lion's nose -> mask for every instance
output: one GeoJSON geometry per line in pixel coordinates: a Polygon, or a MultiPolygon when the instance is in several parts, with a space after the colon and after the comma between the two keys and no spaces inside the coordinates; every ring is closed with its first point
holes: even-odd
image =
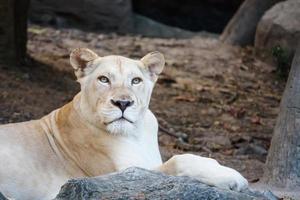
{"type": "Polygon", "coordinates": [[[134,101],[123,100],[119,100],[115,101],[116,100],[111,100],[111,103],[116,106],[119,107],[122,112],[124,112],[126,108],[132,105],[133,105],[134,101]]]}

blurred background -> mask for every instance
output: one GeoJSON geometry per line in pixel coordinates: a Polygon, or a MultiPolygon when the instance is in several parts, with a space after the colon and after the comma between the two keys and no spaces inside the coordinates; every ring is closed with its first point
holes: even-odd
{"type": "MultiPolygon", "coordinates": [[[[35,23],[47,25],[52,25],[56,27],[76,27],[87,30],[92,30],[97,31],[101,30],[112,31],[117,31],[121,33],[142,31],[139,26],[144,26],[139,23],[153,23],[153,26],[161,26],[166,25],[180,28],[185,30],[194,32],[205,31],[215,33],[221,33],[224,28],[243,0],[204,0],[200,1],[194,0],[188,0],[183,3],[179,0],[172,1],[168,0],[164,0],[160,1],[156,0],[114,0],[108,3],[104,0],[96,1],[85,1],[79,0],[71,1],[69,0],[62,2],[51,0],[32,0],[31,5],[30,20],[35,23]]],[[[152,29],[146,29],[148,30],[140,33],[144,35],[154,35],[158,37],[162,37],[162,35],[156,34],[154,29],[151,34],[146,32],[152,29]]]]}
{"type": "Polygon", "coordinates": [[[166,56],[166,67],[155,88],[150,107],[160,122],[159,140],[164,161],[175,154],[190,152],[196,154],[215,158],[223,164],[237,169],[252,182],[257,182],[263,174],[263,168],[279,108],[279,104],[286,80],[292,56],[295,50],[295,39],[299,38],[299,1],[249,0],[112,0],[26,0],[22,1],[0,0],[0,81],[0,124],[36,119],[65,104],[79,91],[79,86],[75,81],[72,68],[69,63],[69,54],[72,49],[79,47],[91,48],[101,56],[116,54],[138,59],[149,52],[159,50],[166,56]]]}

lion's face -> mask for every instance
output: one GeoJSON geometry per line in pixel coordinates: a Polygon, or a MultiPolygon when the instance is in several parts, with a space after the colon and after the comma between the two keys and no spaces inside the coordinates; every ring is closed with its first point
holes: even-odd
{"type": "Polygon", "coordinates": [[[155,52],[148,54],[140,60],[134,60],[120,56],[112,56],[100,57],[90,50],[86,49],[75,49],[71,54],[71,64],[75,69],[75,73],[81,85],[81,103],[80,108],[86,119],[90,122],[99,127],[104,128],[110,133],[115,134],[134,134],[136,129],[148,108],[153,87],[159,73],[163,70],[164,64],[164,58],[159,52],[155,52]]]}

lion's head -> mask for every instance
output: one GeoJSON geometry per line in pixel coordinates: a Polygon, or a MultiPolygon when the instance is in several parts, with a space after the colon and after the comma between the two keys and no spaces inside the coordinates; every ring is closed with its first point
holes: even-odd
{"type": "Polygon", "coordinates": [[[120,56],[109,56],[101,57],[89,49],[83,48],[79,48],[72,51],[70,58],[70,62],[74,69],[78,81],[81,85],[81,92],[80,109],[85,119],[94,125],[107,131],[112,134],[130,134],[134,133],[148,108],[153,87],[159,75],[163,70],[165,62],[163,55],[158,52],[149,53],[140,60],[135,60],[120,56]]]}

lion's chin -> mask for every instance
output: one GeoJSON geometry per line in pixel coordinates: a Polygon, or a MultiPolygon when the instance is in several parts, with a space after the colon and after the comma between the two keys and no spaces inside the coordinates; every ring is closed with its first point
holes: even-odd
{"type": "Polygon", "coordinates": [[[114,121],[108,124],[107,124],[106,128],[108,132],[109,133],[115,135],[126,135],[124,136],[134,135],[136,131],[135,130],[136,127],[135,126],[133,123],[125,119],[120,119],[115,121],[114,121]]]}

